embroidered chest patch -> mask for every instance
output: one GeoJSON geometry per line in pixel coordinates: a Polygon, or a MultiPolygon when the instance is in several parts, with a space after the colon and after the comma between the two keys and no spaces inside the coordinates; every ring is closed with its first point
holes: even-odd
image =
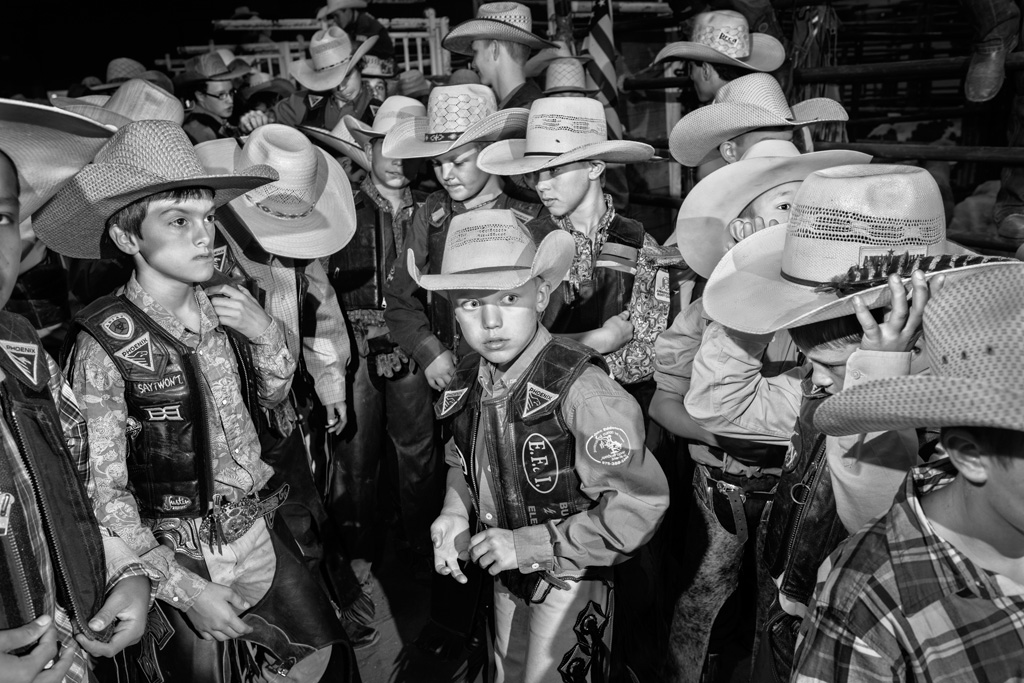
{"type": "Polygon", "coordinates": [[[521,452],[521,461],[524,473],[530,486],[539,493],[546,494],[554,490],[558,480],[559,470],[555,451],[549,440],[539,433],[532,433],[524,440],[521,452]]]}

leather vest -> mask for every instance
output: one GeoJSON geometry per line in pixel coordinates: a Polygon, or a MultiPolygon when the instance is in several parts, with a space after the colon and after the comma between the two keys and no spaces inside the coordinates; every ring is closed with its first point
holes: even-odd
{"type": "Polygon", "coordinates": [[[319,128],[327,130],[331,130],[334,126],[328,126],[326,121],[328,105],[331,99],[331,95],[318,95],[314,93],[307,93],[305,97],[306,111],[302,121],[301,125],[319,128]],[[314,104],[312,98],[320,97],[314,104]]]}
{"type": "Polygon", "coordinates": [[[386,275],[396,257],[393,244],[390,250],[385,250],[383,231],[392,231],[392,214],[380,209],[364,191],[358,191],[355,196],[356,222],[357,227],[352,239],[345,247],[331,256],[328,263],[327,274],[344,310],[361,310],[372,309],[381,310],[385,308],[383,289],[386,275]]]}
{"type": "Polygon", "coordinates": [[[50,556],[57,601],[69,615],[76,631],[91,633],[86,624],[105,600],[106,572],[103,545],[92,507],[71,455],[68,451],[60,418],[48,385],[50,374],[45,354],[31,325],[18,316],[4,312],[0,314],[0,366],[4,373],[2,404],[3,416],[18,447],[21,463],[3,447],[0,453],[0,558],[0,629],[15,628],[44,613],[45,584],[32,549],[31,538],[42,535],[50,556]],[[42,530],[31,530],[13,480],[27,476],[36,499],[42,530]]]}
{"type": "Polygon", "coordinates": [[[67,273],[60,261],[60,256],[49,249],[43,260],[29,270],[19,275],[12,294],[3,310],[23,316],[38,330],[63,323],[70,319],[69,289],[67,273]]]}
{"type": "MultiPolygon", "coordinates": [[[[453,439],[459,453],[467,483],[479,509],[479,485],[476,475],[478,468],[476,443],[478,434],[485,439],[485,449],[493,477],[493,493],[500,527],[512,530],[570,516],[593,507],[597,503],[581,493],[581,482],[575,468],[576,452],[575,438],[563,419],[561,407],[569,386],[592,364],[608,372],[602,356],[572,340],[553,338],[543,349],[512,390],[499,399],[481,400],[481,389],[477,379],[480,357],[472,353],[460,362],[456,375],[434,408],[439,419],[452,418],[453,439]]],[[[539,575],[511,571],[502,573],[501,580],[520,599],[530,600],[540,579],[539,575]]]]}
{"type": "Polygon", "coordinates": [[[767,524],[765,543],[765,559],[773,577],[784,576],[779,591],[801,604],[808,604],[813,594],[820,565],[848,534],[837,513],[830,472],[825,454],[825,435],[814,427],[813,416],[825,395],[821,392],[811,393],[813,388],[808,377],[803,384],[804,397],[791,445],[788,451],[767,524]]]}
{"type": "MultiPolygon", "coordinates": [[[[592,280],[580,283],[578,294],[574,294],[569,283],[565,282],[554,292],[543,319],[545,326],[553,333],[574,333],[599,328],[610,318],[625,310],[631,298],[639,252],[643,246],[645,233],[641,223],[616,214],[609,224],[606,241],[601,253],[612,257],[609,261],[617,265],[599,265],[594,268],[592,280]]],[[[534,223],[547,223],[545,234],[554,229],[560,229],[553,218],[546,217],[532,222],[529,227],[534,230],[534,223]]],[[[602,261],[598,254],[597,262],[602,261]]]]}
{"type": "MultiPolygon", "coordinates": [[[[98,299],[75,318],[71,338],[82,328],[95,339],[111,359],[125,381],[125,399],[127,407],[127,470],[142,516],[153,519],[202,517],[209,511],[213,493],[213,464],[208,427],[212,420],[202,389],[203,380],[195,350],[172,337],[143,311],[122,296],[109,296],[98,299]]],[[[240,386],[245,404],[258,431],[261,427],[257,390],[257,381],[248,341],[232,330],[225,328],[236,357],[240,386]]]]}

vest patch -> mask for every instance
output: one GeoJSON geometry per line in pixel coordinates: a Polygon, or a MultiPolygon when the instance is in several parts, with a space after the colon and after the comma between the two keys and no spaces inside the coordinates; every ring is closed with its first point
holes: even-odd
{"type": "Polygon", "coordinates": [[[7,492],[0,494],[0,536],[4,536],[8,535],[10,519],[15,501],[13,495],[7,492]]]}
{"type": "Polygon", "coordinates": [[[18,369],[34,385],[37,381],[37,361],[39,353],[39,349],[37,345],[3,340],[0,340],[0,346],[18,369]]]}
{"type": "Polygon", "coordinates": [[[520,221],[524,223],[528,223],[533,220],[533,216],[523,211],[513,208],[508,208],[520,221]]]}
{"type": "Polygon", "coordinates": [[[441,415],[442,417],[448,414],[456,405],[462,397],[468,390],[467,388],[456,390],[446,390],[442,398],[442,408],[441,415]]]}
{"type": "Polygon", "coordinates": [[[126,361],[152,372],[154,369],[152,351],[149,332],[146,332],[136,340],[116,351],[116,355],[126,361]]]}
{"type": "Polygon", "coordinates": [[[168,494],[164,496],[163,503],[163,508],[170,511],[179,510],[187,508],[190,506],[192,501],[187,496],[168,494]]]}
{"type": "Polygon", "coordinates": [[[323,96],[321,96],[310,94],[308,97],[309,107],[311,108],[315,107],[323,100],[323,96]]]}
{"type": "Polygon", "coordinates": [[[126,427],[125,431],[128,438],[133,439],[137,437],[142,431],[142,424],[138,419],[132,416],[129,416],[126,421],[126,427]]]}
{"type": "Polygon", "coordinates": [[[142,408],[147,414],[147,421],[183,421],[184,417],[182,416],[180,404],[170,404],[162,406],[151,406],[142,408]]]}
{"type": "Polygon", "coordinates": [[[528,381],[524,403],[522,417],[526,418],[542,410],[554,402],[558,399],[558,394],[547,391],[528,381]]]}
{"type": "Polygon", "coordinates": [[[218,272],[224,272],[224,268],[227,251],[227,245],[223,245],[215,248],[213,252],[213,261],[215,268],[218,272]]]}
{"type": "Polygon", "coordinates": [[[549,440],[539,433],[532,433],[524,440],[521,452],[521,462],[528,482],[533,489],[542,494],[547,494],[554,490],[558,480],[559,470],[555,451],[549,440]]]}
{"type": "Polygon", "coordinates": [[[654,295],[657,301],[670,302],[671,293],[670,286],[670,279],[668,273],[663,270],[658,270],[655,277],[654,295]]]}
{"type": "Polygon", "coordinates": [[[135,327],[134,323],[128,315],[124,313],[116,313],[103,320],[100,326],[108,335],[116,339],[121,340],[131,339],[134,335],[135,331],[135,327]]]}
{"type": "Polygon", "coordinates": [[[436,223],[444,218],[445,214],[445,210],[442,206],[434,211],[431,215],[431,220],[436,223]]]}
{"type": "Polygon", "coordinates": [[[143,395],[177,386],[184,386],[185,382],[184,374],[176,373],[155,381],[149,382],[139,382],[135,383],[135,387],[138,393],[143,395]]]}
{"type": "Polygon", "coordinates": [[[602,465],[613,466],[621,465],[629,460],[631,447],[628,437],[622,429],[615,427],[607,427],[597,431],[588,438],[585,448],[588,456],[597,463],[602,465]]]}

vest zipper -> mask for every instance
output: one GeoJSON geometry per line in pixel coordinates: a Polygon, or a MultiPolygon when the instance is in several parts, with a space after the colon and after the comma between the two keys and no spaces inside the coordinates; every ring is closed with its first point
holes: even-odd
{"type": "MultiPolygon", "coordinates": [[[[808,499],[806,499],[796,507],[798,507],[793,525],[789,533],[789,540],[787,546],[787,553],[782,576],[784,582],[786,571],[791,565],[794,551],[798,535],[798,531],[802,523],[806,506],[808,499]]],[[[816,485],[820,480],[822,471],[828,472],[827,463],[819,463],[812,478],[810,486],[807,491],[808,495],[816,489],[816,485]]],[[[811,462],[818,462],[824,455],[826,447],[827,438],[823,438],[820,446],[815,450],[814,457],[811,462]]],[[[792,497],[792,488],[789,493],[792,497]]]]}
{"type": "MultiPolygon", "coordinates": [[[[209,418],[208,409],[201,386],[197,385],[193,393],[199,405],[200,420],[198,424],[203,446],[208,456],[207,468],[205,473],[206,479],[208,515],[215,515],[216,509],[216,496],[214,495],[213,458],[208,432],[209,418]]],[[[189,373],[193,379],[201,380],[195,350],[186,346],[182,359],[188,366],[189,373]]],[[[216,535],[216,520],[211,517],[211,535],[216,535]]]]}
{"type": "Polygon", "coordinates": [[[471,439],[471,447],[470,458],[468,467],[474,499],[478,516],[478,525],[481,523],[479,518],[480,512],[480,499],[479,484],[476,477],[476,468],[477,464],[476,451],[477,435],[480,422],[480,411],[477,410],[474,418],[473,429],[473,435],[471,439]]]}
{"type": "Polygon", "coordinates": [[[13,534],[8,538],[3,538],[3,546],[11,553],[16,567],[22,598],[30,607],[32,602],[32,598],[25,569],[21,557],[21,550],[13,534]]]}

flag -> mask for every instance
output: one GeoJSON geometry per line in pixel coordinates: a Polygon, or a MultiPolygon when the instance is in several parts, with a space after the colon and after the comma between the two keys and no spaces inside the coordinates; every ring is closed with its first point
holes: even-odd
{"type": "Polygon", "coordinates": [[[588,35],[585,40],[585,52],[590,55],[591,61],[586,64],[587,74],[597,90],[597,97],[605,106],[610,138],[623,139],[622,126],[618,116],[617,107],[618,102],[617,79],[615,68],[616,53],[613,36],[612,10],[609,0],[594,0],[588,35]]]}

